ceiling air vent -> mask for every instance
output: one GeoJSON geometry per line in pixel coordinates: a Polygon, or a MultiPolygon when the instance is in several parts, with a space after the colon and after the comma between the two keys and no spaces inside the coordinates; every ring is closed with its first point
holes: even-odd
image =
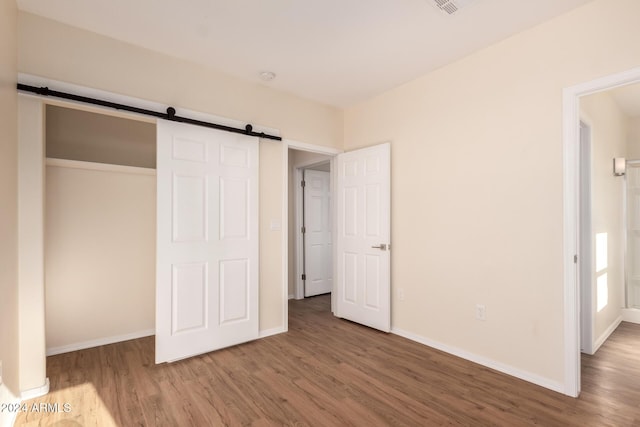
{"type": "Polygon", "coordinates": [[[454,15],[461,9],[476,1],[477,0],[429,0],[440,10],[450,15],[454,15]]]}

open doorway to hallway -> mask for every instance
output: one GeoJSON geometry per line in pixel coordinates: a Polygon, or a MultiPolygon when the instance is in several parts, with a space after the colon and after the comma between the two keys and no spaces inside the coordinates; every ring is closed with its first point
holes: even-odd
{"type": "Polygon", "coordinates": [[[640,276],[640,163],[640,84],[633,84],[580,97],[580,155],[581,167],[580,186],[581,260],[581,350],[587,354],[594,354],[623,321],[638,321],[632,316],[640,303],[636,298],[640,276]],[[614,159],[627,163],[626,174],[614,171],[614,159]]]}
{"type": "Polygon", "coordinates": [[[289,214],[289,287],[288,291],[289,299],[301,299],[319,295],[330,294],[333,288],[333,262],[332,227],[333,218],[331,196],[332,192],[331,163],[332,156],[328,155],[293,149],[289,149],[288,156],[289,190],[288,204],[289,214]]]}

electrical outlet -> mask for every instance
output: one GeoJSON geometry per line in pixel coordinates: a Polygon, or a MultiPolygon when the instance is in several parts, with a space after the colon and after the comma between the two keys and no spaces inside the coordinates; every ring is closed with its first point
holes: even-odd
{"type": "Polygon", "coordinates": [[[404,301],[405,297],[404,293],[404,289],[403,288],[399,288],[398,291],[398,296],[400,301],[404,301]]]}
{"type": "Polygon", "coordinates": [[[476,304],[475,310],[476,314],[476,319],[478,320],[485,321],[486,319],[486,309],[485,305],[480,304],[476,304]]]}

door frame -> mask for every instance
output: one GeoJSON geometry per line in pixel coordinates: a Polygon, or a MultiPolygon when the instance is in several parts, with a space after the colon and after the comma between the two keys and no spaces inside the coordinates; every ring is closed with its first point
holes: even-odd
{"type": "Polygon", "coordinates": [[[574,257],[580,260],[588,256],[580,251],[579,238],[580,205],[579,194],[580,164],[579,141],[579,124],[580,116],[579,107],[580,97],[626,85],[640,82],[640,67],[632,69],[568,87],[563,89],[563,248],[563,265],[564,352],[564,394],[577,398],[581,388],[580,370],[581,366],[580,353],[581,322],[580,309],[581,298],[580,275],[574,257]]]}
{"type": "Polygon", "coordinates": [[[304,223],[304,211],[303,207],[304,195],[304,191],[301,185],[297,185],[304,179],[304,170],[314,166],[329,163],[330,165],[330,182],[331,190],[333,190],[333,174],[334,156],[326,160],[305,162],[294,166],[294,190],[293,194],[294,212],[294,228],[295,232],[294,249],[295,274],[294,297],[297,300],[304,299],[304,282],[301,277],[305,270],[305,264],[304,237],[300,231],[304,223]]]}
{"type": "MultiPolygon", "coordinates": [[[[290,221],[294,221],[294,226],[299,227],[298,221],[301,214],[297,212],[298,206],[297,200],[301,200],[302,192],[299,187],[293,191],[294,203],[294,218],[289,218],[289,167],[294,166],[294,180],[301,180],[297,173],[302,168],[323,162],[312,161],[307,165],[289,165],[289,149],[291,149],[330,156],[331,182],[331,193],[335,193],[335,157],[344,151],[337,148],[306,143],[288,139],[283,139],[282,150],[282,163],[288,167],[282,168],[283,174],[282,180],[283,184],[283,194],[288,196],[283,198],[283,216],[288,227],[283,227],[282,238],[282,245],[285,249],[283,259],[283,294],[282,298],[283,304],[283,319],[284,331],[288,330],[289,271],[289,227],[290,221]]],[[[297,237],[294,240],[294,257],[296,280],[294,287],[294,299],[297,295],[298,288],[301,284],[301,273],[302,269],[300,257],[296,256],[301,251],[302,239],[297,237]]],[[[333,224],[335,224],[336,211],[335,202],[331,212],[333,224]]],[[[334,313],[335,304],[334,299],[335,292],[331,293],[331,309],[334,313]]],[[[335,278],[335,262],[336,252],[334,246],[333,255],[333,266],[335,278]]],[[[335,233],[335,226],[333,232],[335,233]]]]}
{"type": "MultiPolygon", "coordinates": [[[[640,310],[631,306],[629,291],[629,272],[628,265],[630,265],[629,258],[629,253],[628,246],[629,242],[628,238],[629,234],[628,229],[629,226],[628,221],[628,181],[627,176],[625,173],[623,199],[623,216],[624,214],[623,222],[625,230],[624,237],[624,280],[625,289],[623,313],[623,321],[640,324],[640,310]]],[[[640,160],[627,160],[627,168],[628,170],[630,165],[640,167],[640,160]]]]}
{"type": "MultiPolygon", "coordinates": [[[[630,321],[633,323],[640,323],[640,318],[628,317],[625,316],[626,313],[630,313],[633,308],[631,306],[629,291],[629,273],[628,265],[630,265],[629,256],[629,226],[628,219],[629,221],[628,208],[628,180],[625,172],[624,180],[623,203],[623,213],[624,235],[624,296],[623,319],[625,321],[630,321]]],[[[626,166],[628,170],[631,167],[640,167],[640,160],[626,160],[626,166]]]]}
{"type": "Polygon", "coordinates": [[[594,351],[593,346],[594,312],[593,308],[594,294],[592,273],[593,259],[593,251],[592,236],[593,228],[591,203],[592,199],[592,127],[589,120],[580,114],[579,133],[579,188],[579,219],[578,223],[579,231],[579,252],[582,256],[579,265],[579,281],[581,306],[580,323],[581,332],[580,339],[582,352],[592,355],[594,351]],[[583,134],[583,129],[589,133],[583,134]]]}

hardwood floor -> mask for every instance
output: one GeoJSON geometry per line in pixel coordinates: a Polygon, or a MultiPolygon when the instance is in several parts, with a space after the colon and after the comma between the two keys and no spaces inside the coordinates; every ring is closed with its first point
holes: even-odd
{"type": "Polygon", "coordinates": [[[640,426],[640,325],[622,324],[594,357],[583,356],[583,391],[579,399],[573,399],[396,336],[382,333],[333,317],[329,312],[329,296],[322,296],[302,301],[290,301],[290,332],[171,364],[155,365],[153,359],[154,337],[145,338],[51,357],[47,359],[47,372],[51,382],[51,392],[46,396],[26,402],[27,407],[49,403],[49,411],[20,413],[15,426],[220,426],[224,425],[355,426],[429,426],[433,425],[502,426],[538,425],[549,426],[640,426]],[[70,411],[64,412],[66,402],[70,411]]]}

